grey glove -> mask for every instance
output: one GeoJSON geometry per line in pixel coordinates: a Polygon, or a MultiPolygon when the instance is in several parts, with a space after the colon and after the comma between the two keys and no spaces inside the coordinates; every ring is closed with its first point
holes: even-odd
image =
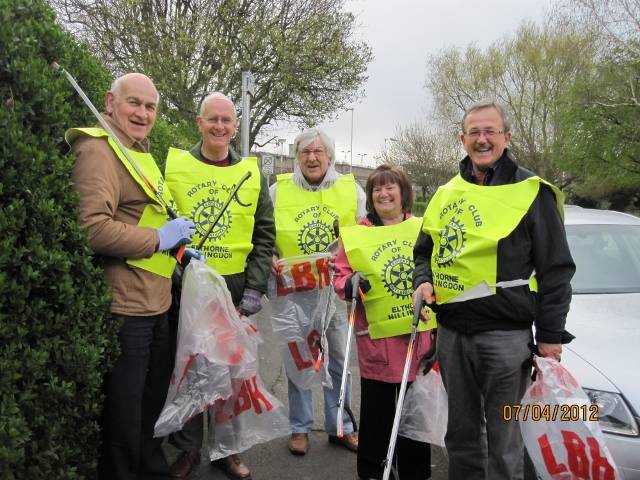
{"type": "Polygon", "coordinates": [[[246,288],[243,293],[243,296],[239,305],[238,309],[241,315],[249,316],[258,313],[262,307],[261,302],[262,294],[260,291],[248,288],[246,288]]]}

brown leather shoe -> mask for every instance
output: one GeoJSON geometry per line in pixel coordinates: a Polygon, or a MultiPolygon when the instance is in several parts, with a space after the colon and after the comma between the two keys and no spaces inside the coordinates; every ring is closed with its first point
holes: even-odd
{"type": "Polygon", "coordinates": [[[308,452],[309,444],[308,433],[292,433],[290,438],[288,441],[288,448],[293,455],[303,456],[308,452]]]}
{"type": "Polygon", "coordinates": [[[251,480],[250,470],[242,462],[237,454],[233,454],[229,456],[212,462],[211,465],[217,467],[225,473],[227,477],[233,480],[251,480]]]}
{"type": "Polygon", "coordinates": [[[197,467],[201,462],[200,451],[184,451],[180,453],[170,468],[170,474],[171,478],[186,479],[197,467]]]}
{"type": "Polygon", "coordinates": [[[334,435],[329,435],[328,439],[330,443],[342,446],[347,449],[353,452],[357,452],[358,448],[358,432],[352,432],[348,434],[346,434],[341,438],[334,435]]]}

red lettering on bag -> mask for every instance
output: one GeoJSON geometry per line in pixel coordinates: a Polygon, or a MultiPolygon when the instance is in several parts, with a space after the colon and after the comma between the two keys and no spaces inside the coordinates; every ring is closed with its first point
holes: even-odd
{"type": "Polygon", "coordinates": [[[258,414],[262,414],[262,408],[260,404],[262,402],[266,411],[270,411],[273,407],[273,406],[265,396],[259,389],[257,385],[257,377],[253,376],[252,378],[244,382],[248,387],[250,395],[254,410],[258,414]]]}
{"type": "Polygon", "coordinates": [[[321,340],[321,336],[319,332],[314,329],[309,334],[307,337],[307,343],[310,350],[312,356],[314,360],[318,358],[320,351],[321,340]]]}
{"type": "Polygon", "coordinates": [[[252,405],[251,395],[245,381],[243,381],[236,400],[234,404],[234,415],[237,416],[243,412],[250,409],[252,405]]]}
{"type": "Polygon", "coordinates": [[[313,290],[317,284],[315,276],[311,272],[311,268],[312,266],[310,262],[305,262],[298,264],[292,265],[291,271],[295,286],[295,290],[299,292],[313,290]]]}
{"type": "Polygon", "coordinates": [[[295,364],[298,370],[303,370],[312,366],[314,362],[311,360],[305,360],[303,359],[300,351],[296,342],[292,341],[287,344],[295,364]]]}
{"type": "Polygon", "coordinates": [[[597,440],[591,436],[586,439],[588,444],[592,462],[591,469],[593,480],[615,480],[615,471],[609,462],[607,458],[602,456],[600,450],[600,446],[597,440]]]}
{"type": "Polygon", "coordinates": [[[561,432],[566,450],[567,450],[569,467],[572,473],[580,478],[589,478],[589,460],[587,456],[585,444],[579,436],[575,432],[562,430],[561,432]]]}
{"type": "Polygon", "coordinates": [[[287,287],[284,282],[282,272],[280,272],[280,273],[276,275],[277,293],[278,296],[284,296],[288,295],[294,291],[293,287],[287,287]]]}
{"type": "Polygon", "coordinates": [[[567,467],[563,464],[558,464],[554,455],[553,450],[550,444],[547,434],[543,434],[538,438],[538,442],[545,466],[549,474],[553,475],[556,474],[562,473],[567,471],[567,467]]]}
{"type": "Polygon", "coordinates": [[[323,289],[323,286],[331,286],[331,281],[329,269],[328,258],[320,258],[316,260],[316,267],[318,274],[318,287],[323,289]]]}

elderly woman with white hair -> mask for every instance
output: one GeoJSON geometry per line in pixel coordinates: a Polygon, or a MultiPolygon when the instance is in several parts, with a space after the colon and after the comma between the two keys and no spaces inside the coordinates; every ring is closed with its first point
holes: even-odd
{"type": "MultiPolygon", "coordinates": [[[[274,258],[274,269],[277,258],[311,254],[325,251],[328,245],[335,237],[333,226],[336,218],[340,225],[354,225],[359,218],[366,216],[366,200],[364,192],[352,175],[339,175],[334,166],[335,150],[334,141],[324,132],[316,127],[300,133],[293,142],[297,162],[292,174],[279,175],[277,181],[269,190],[273,202],[276,227],[276,254],[274,258]]],[[[347,321],[346,306],[340,301],[327,330],[327,338],[329,349],[329,372],[331,376],[333,387],[324,389],[325,428],[329,441],[355,452],[358,446],[358,437],[351,420],[346,414],[344,420],[344,436],[339,438],[336,431],[339,395],[344,361],[344,348],[346,343],[347,321]]],[[[314,422],[312,396],[311,390],[303,390],[288,380],[289,416],[292,433],[288,443],[289,451],[295,455],[305,455],[309,447],[309,434],[314,422]]],[[[345,402],[349,403],[350,391],[345,402]]]]}

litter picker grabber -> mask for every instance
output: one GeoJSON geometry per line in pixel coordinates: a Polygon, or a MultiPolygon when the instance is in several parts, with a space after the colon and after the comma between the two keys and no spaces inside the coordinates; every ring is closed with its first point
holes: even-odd
{"type": "MultiPolygon", "coordinates": [[[[177,213],[169,206],[153,184],[144,174],[140,167],[130,155],[127,150],[97,109],[95,107],[71,74],[64,68],[55,61],[50,64],[53,68],[62,72],[90,110],[100,125],[107,133],[115,143],[120,151],[140,178],[152,192],[161,206],[165,209],[169,217],[172,219],[178,218],[177,213]]],[[[175,256],[179,263],[181,262],[184,254],[185,246],[183,245],[176,250],[175,256]]]]}
{"type": "MultiPolygon", "coordinates": [[[[318,372],[321,366],[324,357],[323,342],[326,338],[326,333],[331,320],[328,318],[331,305],[334,299],[334,292],[332,287],[334,276],[334,268],[329,268],[330,282],[330,291],[328,296],[324,314],[320,341],[316,340],[319,344],[318,346],[320,350],[314,366],[314,371],[318,372]]],[[[327,251],[333,254],[337,247],[339,239],[339,220],[335,219],[333,223],[333,227],[335,239],[327,246],[327,251]]]]}
{"type": "Polygon", "coordinates": [[[198,244],[197,249],[200,250],[211,233],[227,209],[231,202],[234,198],[237,202],[237,203],[244,207],[249,207],[251,203],[246,204],[241,201],[238,196],[238,191],[245,181],[251,177],[252,173],[251,171],[247,171],[233,187],[226,200],[213,222],[211,222],[207,231],[198,244]]]}
{"type": "Polygon", "coordinates": [[[329,292],[327,296],[327,300],[322,321],[320,339],[315,339],[314,345],[319,348],[318,356],[314,365],[314,371],[317,372],[320,370],[324,357],[324,351],[323,342],[326,338],[326,333],[331,320],[329,317],[331,306],[334,300],[333,283],[334,273],[331,269],[329,275],[330,279],[329,292]]]}
{"type": "Polygon", "coordinates": [[[349,314],[349,323],[345,351],[344,360],[338,406],[337,421],[337,434],[338,438],[342,438],[344,435],[344,428],[343,415],[345,407],[346,390],[348,373],[348,368],[350,356],[351,344],[355,320],[355,313],[358,293],[362,299],[364,295],[359,286],[361,274],[356,271],[351,278],[353,297],[349,314]]]}
{"type": "Polygon", "coordinates": [[[399,393],[396,405],[396,409],[390,439],[389,445],[386,457],[383,463],[384,469],[383,476],[383,480],[388,480],[392,466],[392,462],[398,433],[399,426],[407,385],[408,376],[413,355],[418,323],[420,319],[423,306],[423,295],[419,290],[416,296],[416,301],[412,326],[406,357],[401,384],[399,393]]]}

